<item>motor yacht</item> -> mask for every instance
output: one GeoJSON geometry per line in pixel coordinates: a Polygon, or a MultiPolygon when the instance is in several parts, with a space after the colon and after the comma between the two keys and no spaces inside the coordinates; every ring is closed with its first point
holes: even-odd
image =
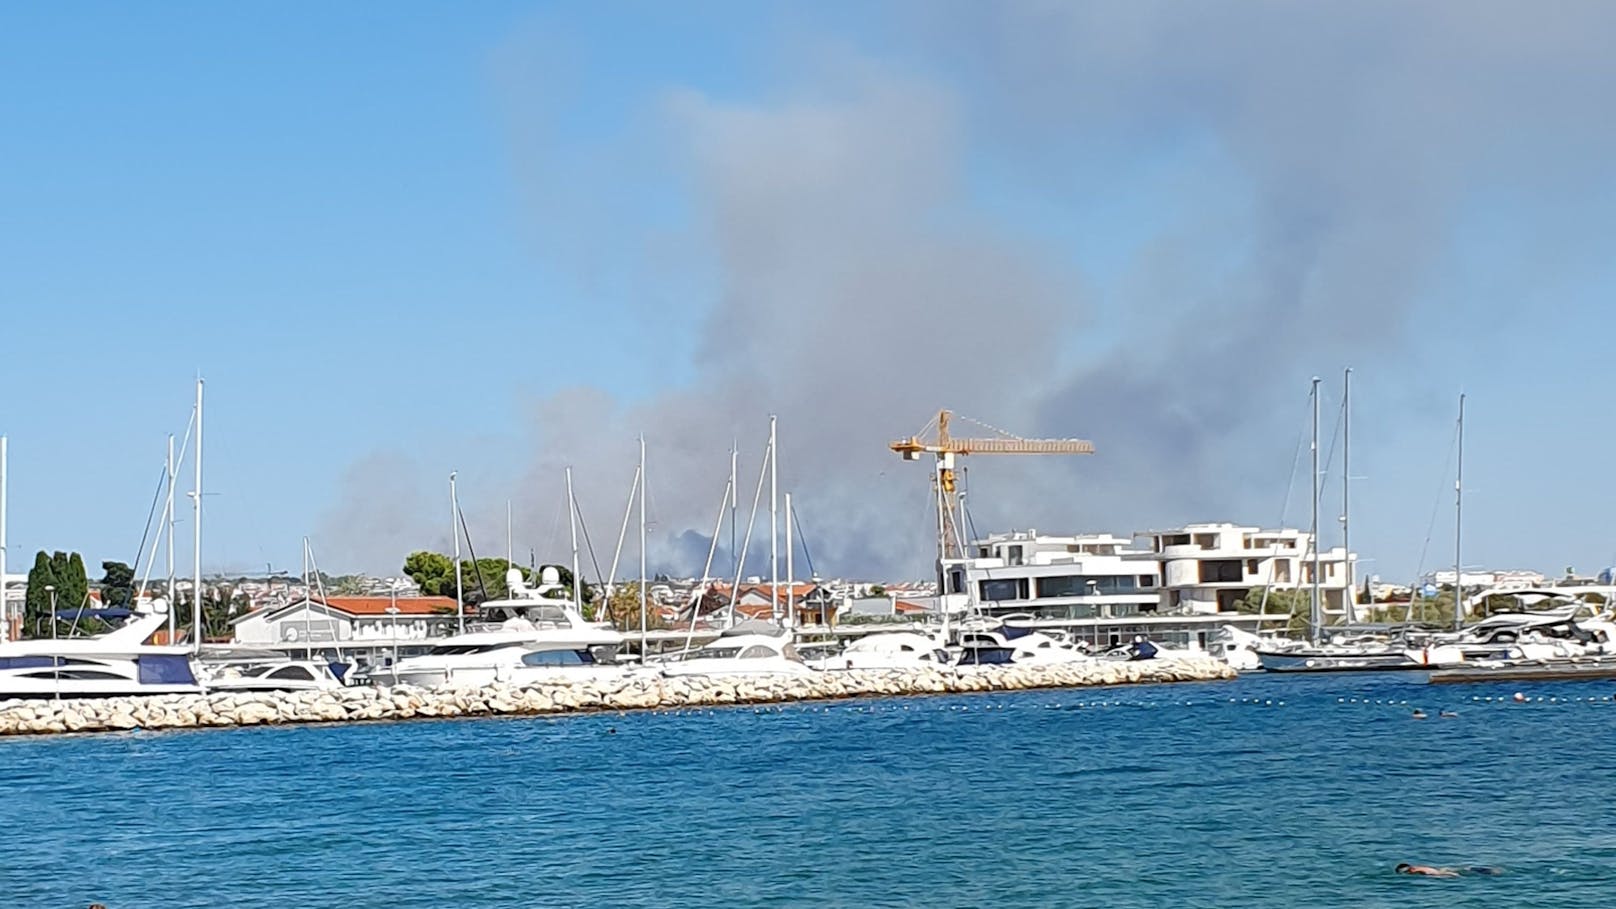
{"type": "Polygon", "coordinates": [[[809,662],[813,668],[824,670],[885,669],[914,669],[949,665],[954,661],[945,648],[932,638],[915,632],[882,632],[852,640],[840,653],[809,662]]]}
{"type": "Polygon", "coordinates": [[[349,667],[340,663],[336,665],[321,659],[295,659],[276,651],[255,651],[233,648],[227,652],[209,652],[205,647],[199,666],[198,676],[208,692],[333,690],[342,688],[349,667]]]}
{"type": "Polygon", "coordinates": [[[1028,627],[991,619],[969,621],[959,632],[959,654],[955,664],[961,666],[1019,664],[1049,665],[1086,662],[1094,659],[1091,655],[1074,645],[1028,627]]]}
{"type": "Polygon", "coordinates": [[[799,657],[788,633],[773,624],[759,621],[746,621],[722,632],[717,639],[699,649],[659,664],[662,673],[666,676],[805,675],[815,671],[799,657]]]}
{"type": "Polygon", "coordinates": [[[118,624],[106,633],[53,639],[29,639],[0,643],[0,698],[81,697],[200,693],[203,689],[196,679],[191,648],[148,644],[148,639],[167,622],[169,605],[163,598],[139,599],[133,607],[59,611],[58,617],[64,620],[91,618],[118,624]]]}
{"type": "Polygon", "coordinates": [[[625,637],[611,626],[587,621],[562,587],[555,569],[546,567],[537,588],[527,587],[520,570],[512,568],[506,576],[511,596],[479,605],[479,623],[469,624],[465,633],[450,636],[424,654],[400,660],[389,672],[372,669],[371,680],[425,687],[475,687],[498,683],[506,684],[574,677],[566,673],[600,673],[613,663],[625,637]]]}

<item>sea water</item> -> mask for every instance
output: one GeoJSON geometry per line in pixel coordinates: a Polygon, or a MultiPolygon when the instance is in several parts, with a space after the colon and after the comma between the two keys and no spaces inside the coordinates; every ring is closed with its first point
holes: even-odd
{"type": "Polygon", "coordinates": [[[1257,677],[1226,683],[871,700],[698,711],[78,736],[0,741],[0,902],[9,907],[230,907],[234,909],[599,906],[604,907],[1280,907],[1560,907],[1616,905],[1616,684],[1426,686],[1418,676],[1257,677]],[[1499,866],[1497,877],[1414,879],[1391,872],[1397,862],[1499,866]]]}

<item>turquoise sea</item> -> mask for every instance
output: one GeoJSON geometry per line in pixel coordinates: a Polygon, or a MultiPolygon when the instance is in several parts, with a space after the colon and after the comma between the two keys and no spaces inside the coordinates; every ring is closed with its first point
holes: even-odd
{"type": "Polygon", "coordinates": [[[1241,907],[1560,907],[1616,905],[1616,684],[1427,687],[1417,678],[1382,675],[1302,678],[1254,677],[1231,683],[843,702],[779,708],[110,735],[0,741],[0,893],[7,907],[230,907],[234,909],[599,906],[604,907],[1241,907]],[[1396,862],[1501,866],[1498,876],[1416,880],[1391,873],[1396,862]]]}

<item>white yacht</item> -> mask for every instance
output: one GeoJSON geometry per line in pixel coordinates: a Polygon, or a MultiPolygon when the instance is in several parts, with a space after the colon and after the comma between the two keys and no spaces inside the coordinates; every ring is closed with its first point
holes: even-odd
{"type": "Polygon", "coordinates": [[[167,621],[168,604],[164,599],[139,600],[134,607],[82,611],[84,616],[123,623],[104,634],[53,639],[30,639],[0,643],[0,698],[81,697],[200,693],[203,689],[196,679],[190,647],[153,645],[145,642],[167,621]]]}
{"type": "Polygon", "coordinates": [[[558,572],[546,567],[539,588],[528,588],[519,569],[512,568],[506,576],[511,596],[479,605],[480,621],[463,633],[450,636],[424,654],[403,659],[390,672],[371,672],[371,678],[422,687],[476,686],[577,677],[568,673],[598,673],[609,670],[625,637],[611,626],[587,621],[559,583],[558,572]]]}
{"type": "Polygon", "coordinates": [[[960,652],[956,664],[961,666],[1017,664],[1049,665],[1087,662],[1094,658],[1087,652],[1068,642],[1031,628],[993,619],[970,620],[960,631],[958,638],[960,652]]]}
{"type": "Polygon", "coordinates": [[[757,621],[746,621],[726,630],[715,640],[704,647],[659,665],[665,676],[803,675],[816,671],[799,658],[790,635],[773,624],[757,621]]]}
{"type": "Polygon", "coordinates": [[[809,662],[811,667],[822,670],[887,669],[912,669],[950,665],[954,661],[945,648],[932,638],[915,632],[886,632],[873,634],[852,641],[839,653],[809,662]]]}
{"type": "Polygon", "coordinates": [[[205,647],[198,674],[208,692],[335,690],[345,686],[337,672],[346,673],[346,668],[340,664],[335,668],[325,660],[289,658],[285,653],[273,651],[253,651],[236,648],[229,651],[210,654],[205,647]]]}

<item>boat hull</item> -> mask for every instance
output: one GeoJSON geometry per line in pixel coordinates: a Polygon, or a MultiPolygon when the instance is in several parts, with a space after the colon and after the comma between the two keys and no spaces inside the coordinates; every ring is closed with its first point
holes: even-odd
{"type": "Polygon", "coordinates": [[[1364,672],[1425,670],[1431,668],[1403,652],[1393,651],[1384,653],[1336,654],[1314,651],[1260,651],[1255,652],[1262,669],[1269,672],[1290,673],[1313,672],[1364,672]]]}

